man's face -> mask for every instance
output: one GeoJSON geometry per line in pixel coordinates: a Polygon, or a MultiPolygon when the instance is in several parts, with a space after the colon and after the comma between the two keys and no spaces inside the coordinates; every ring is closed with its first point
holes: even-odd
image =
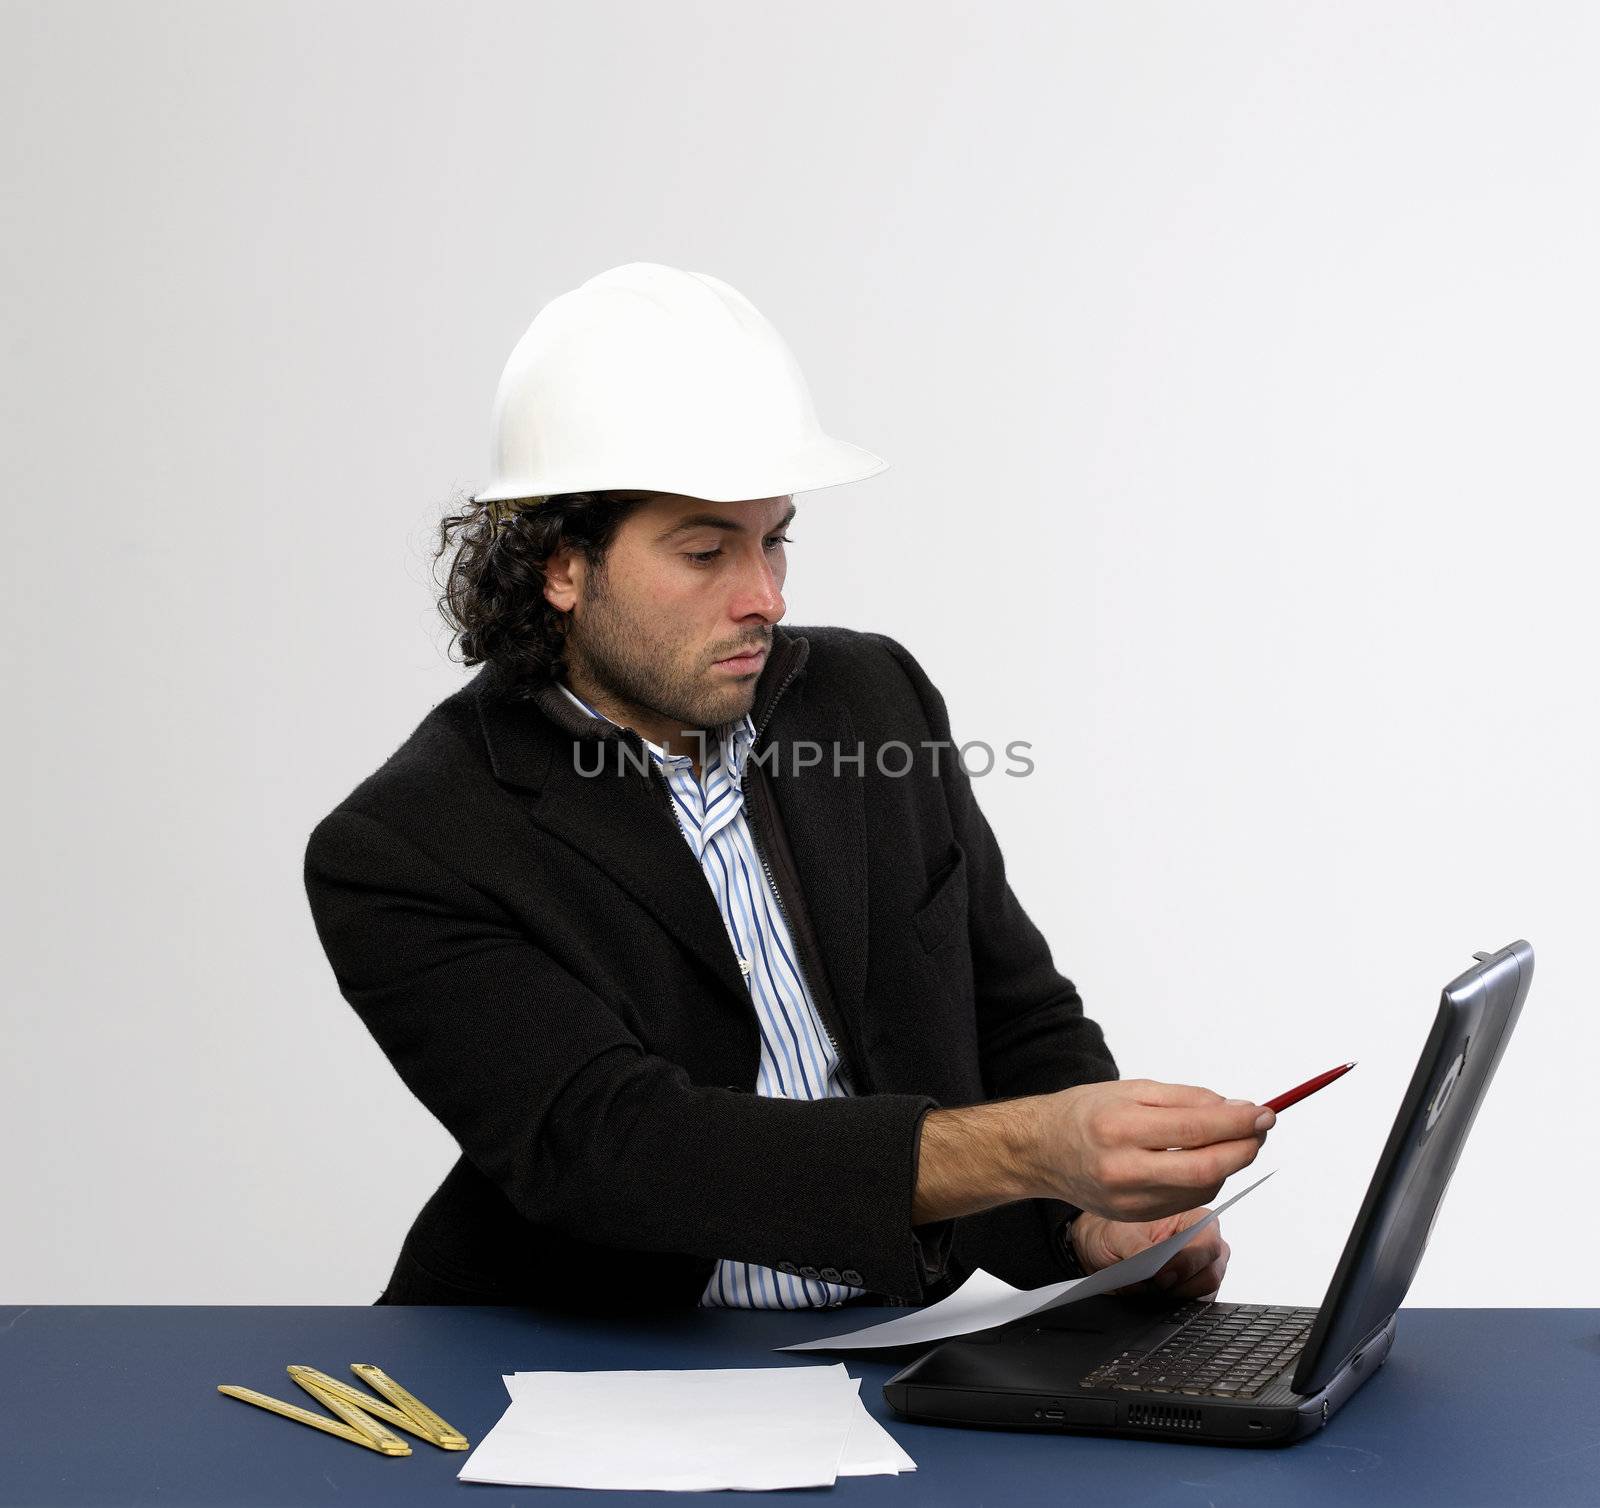
{"type": "MultiPolygon", "coordinates": [[[[771,644],[771,629],[787,609],[781,592],[786,573],[786,525],[796,510],[789,495],[721,504],[676,494],[654,494],[619,527],[599,573],[580,556],[563,554],[566,570],[551,572],[546,598],[571,613],[565,648],[572,672],[643,723],[656,721],[672,730],[710,728],[743,716],[752,706],[757,678],[771,644]],[[752,650],[756,658],[737,663],[718,663],[752,650]]],[[[659,742],[658,735],[642,724],[638,730],[659,742]]]]}

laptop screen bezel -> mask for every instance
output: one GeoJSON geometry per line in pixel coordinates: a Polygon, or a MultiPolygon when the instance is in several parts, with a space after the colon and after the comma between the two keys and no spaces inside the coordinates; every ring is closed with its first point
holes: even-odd
{"type": "Polygon", "coordinates": [[[1525,999],[1533,970],[1533,950],[1521,939],[1479,962],[1443,988],[1435,1018],[1290,1385],[1295,1393],[1309,1397],[1323,1389],[1352,1355],[1385,1326],[1409,1290],[1427,1243],[1426,1231],[1406,1270],[1380,1283],[1385,1235],[1395,1240],[1398,1204],[1417,1176],[1424,1178],[1423,1196],[1429,1203],[1427,1232],[1431,1230],[1457,1161],[1525,999]],[[1450,1126],[1439,1125],[1442,1141],[1430,1134],[1429,1110],[1457,1058],[1472,1053],[1470,1069],[1461,1069],[1451,1092],[1457,1099],[1450,1126]]]}

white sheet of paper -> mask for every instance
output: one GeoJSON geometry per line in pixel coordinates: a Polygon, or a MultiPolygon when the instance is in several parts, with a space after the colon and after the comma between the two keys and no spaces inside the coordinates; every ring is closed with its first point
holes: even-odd
{"type": "Polygon", "coordinates": [[[513,1401],[458,1472],[459,1480],[517,1485],[646,1490],[760,1490],[833,1485],[861,1406],[856,1385],[841,1363],[831,1367],[649,1371],[516,1373],[503,1378],[513,1401]]]}
{"type": "Polygon", "coordinates": [[[892,1436],[869,1412],[859,1397],[860,1379],[851,1379],[857,1391],[857,1404],[846,1445],[838,1466],[838,1476],[860,1476],[876,1474],[895,1474],[916,1469],[916,1464],[892,1436]]]}
{"type": "Polygon", "coordinates": [[[1019,1290],[979,1268],[959,1288],[945,1299],[897,1319],[847,1333],[775,1348],[787,1352],[849,1350],[927,1343],[982,1330],[1144,1280],[1157,1272],[1176,1251],[1200,1234],[1225,1211],[1273,1175],[1270,1171],[1211,1211],[1205,1219],[1143,1251],[1087,1276],[1032,1290],[1019,1290]]]}
{"type": "Polygon", "coordinates": [[[505,1379],[514,1401],[500,1425],[462,1472],[461,1479],[523,1484],[645,1490],[764,1490],[793,1486],[826,1486],[834,1481],[860,1400],[842,1365],[834,1368],[756,1369],[521,1374],[505,1379]]]}

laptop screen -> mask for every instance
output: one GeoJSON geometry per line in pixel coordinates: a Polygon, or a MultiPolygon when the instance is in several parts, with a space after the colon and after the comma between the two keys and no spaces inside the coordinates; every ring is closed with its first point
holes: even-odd
{"type": "Polygon", "coordinates": [[[1399,1308],[1412,1282],[1456,1162],[1532,982],[1534,955],[1530,944],[1519,939],[1492,955],[1476,954],[1477,964],[1444,987],[1436,1017],[1293,1379],[1293,1390],[1305,1396],[1320,1391],[1351,1355],[1399,1308]]]}

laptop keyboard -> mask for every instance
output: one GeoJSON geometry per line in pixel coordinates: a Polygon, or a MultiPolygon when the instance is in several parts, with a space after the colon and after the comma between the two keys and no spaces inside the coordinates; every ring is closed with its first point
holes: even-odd
{"type": "Polygon", "coordinates": [[[1152,1350],[1124,1352],[1082,1379],[1082,1387],[1147,1393],[1236,1398],[1254,1398],[1296,1358],[1303,1347],[1318,1313],[1316,1309],[1250,1305],[1222,1307],[1207,1301],[1177,1309],[1169,1318],[1184,1327],[1152,1350]]]}

